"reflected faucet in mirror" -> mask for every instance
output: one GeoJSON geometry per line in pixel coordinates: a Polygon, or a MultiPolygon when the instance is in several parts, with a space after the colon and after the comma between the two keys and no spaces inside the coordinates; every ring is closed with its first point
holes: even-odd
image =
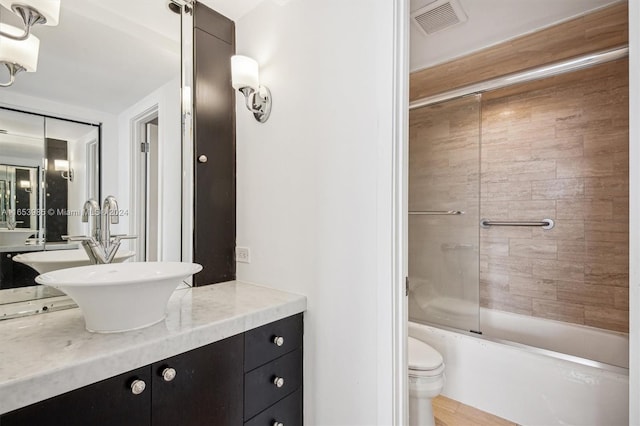
{"type": "Polygon", "coordinates": [[[16,220],[15,211],[11,209],[10,209],[6,211],[6,221],[7,229],[10,230],[15,230],[17,224],[16,220]]]}
{"type": "Polygon", "coordinates": [[[116,198],[110,195],[105,198],[101,208],[96,200],[92,199],[87,200],[84,204],[82,214],[82,222],[89,223],[89,236],[63,236],[63,240],[81,242],[92,264],[107,264],[113,261],[123,239],[134,239],[138,236],[130,235],[112,235],[110,225],[119,223],[119,217],[118,204],[116,198]]]}

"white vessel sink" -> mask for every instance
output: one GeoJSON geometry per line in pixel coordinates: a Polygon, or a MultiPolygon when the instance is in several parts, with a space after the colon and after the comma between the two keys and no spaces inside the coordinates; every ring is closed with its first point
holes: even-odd
{"type": "Polygon", "coordinates": [[[129,331],[150,326],[163,320],[166,315],[166,305],[172,293],[183,280],[200,271],[202,266],[194,263],[172,262],[131,262],[115,264],[93,265],[59,270],[46,273],[35,278],[38,283],[54,287],[66,293],[77,303],[84,315],[87,331],[105,333],[129,331]]]}
{"type": "MultiPolygon", "coordinates": [[[[13,260],[27,265],[34,269],[40,274],[62,269],[91,265],[89,258],[84,249],[40,251],[20,254],[13,257],[13,260]]],[[[122,250],[117,253],[112,263],[121,263],[135,255],[135,252],[122,250]]]]}
{"type": "Polygon", "coordinates": [[[23,229],[16,229],[12,230],[6,229],[0,229],[0,246],[13,246],[24,245],[27,238],[34,234],[38,232],[37,230],[23,229]]]}

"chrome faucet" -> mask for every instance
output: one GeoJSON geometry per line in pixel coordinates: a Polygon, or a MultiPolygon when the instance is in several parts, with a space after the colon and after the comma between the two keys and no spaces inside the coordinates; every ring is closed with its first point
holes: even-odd
{"type": "Polygon", "coordinates": [[[89,223],[89,236],[94,237],[97,241],[100,237],[100,207],[97,201],[93,199],[90,199],[85,202],[83,206],[82,215],[81,219],[83,223],[89,223]]]}
{"type": "Polygon", "coordinates": [[[119,223],[119,216],[118,205],[115,197],[111,196],[105,198],[101,208],[96,200],[92,199],[87,200],[83,205],[82,222],[89,223],[89,236],[61,236],[64,240],[81,242],[92,264],[106,264],[112,262],[123,239],[133,239],[138,237],[129,235],[111,235],[110,224],[115,224],[119,223]]]}

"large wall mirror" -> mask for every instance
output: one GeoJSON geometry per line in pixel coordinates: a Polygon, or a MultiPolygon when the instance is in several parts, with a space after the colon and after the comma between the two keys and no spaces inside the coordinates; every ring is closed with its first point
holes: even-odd
{"type": "MultiPolygon", "coordinates": [[[[182,220],[188,210],[183,210],[184,174],[189,175],[189,170],[182,170],[191,146],[190,114],[191,48],[192,17],[189,0],[61,0],[59,22],[56,26],[35,25],[31,32],[40,40],[36,71],[18,73],[13,84],[0,89],[0,318],[12,316],[8,304],[33,300],[34,312],[62,308],[70,301],[55,290],[36,285],[37,268],[15,261],[15,257],[25,253],[82,250],[76,244],[64,241],[62,235],[87,235],[87,225],[81,221],[82,206],[88,198],[101,202],[106,195],[114,195],[119,203],[120,222],[112,227],[113,233],[137,235],[137,239],[128,241],[120,249],[135,252],[134,259],[141,261],[189,259],[190,253],[183,253],[183,246],[190,247],[188,239],[183,241],[182,229],[189,229],[190,219],[182,220]]],[[[6,9],[1,9],[0,21],[3,25],[22,26],[20,18],[6,9]]],[[[10,80],[9,69],[0,65],[0,84],[10,80]]]]}

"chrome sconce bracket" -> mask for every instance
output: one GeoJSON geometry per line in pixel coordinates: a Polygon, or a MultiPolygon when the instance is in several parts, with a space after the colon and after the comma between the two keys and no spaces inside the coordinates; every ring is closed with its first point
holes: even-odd
{"type": "Polygon", "coordinates": [[[12,85],[15,81],[16,75],[21,72],[26,70],[25,69],[25,68],[19,64],[7,62],[0,62],[0,64],[4,64],[8,70],[9,72],[9,81],[5,83],[0,83],[0,87],[8,87],[12,85]]]}
{"type": "Polygon", "coordinates": [[[17,4],[12,4],[11,10],[21,18],[24,24],[24,33],[20,35],[14,35],[0,31],[0,36],[19,41],[25,40],[29,37],[32,27],[37,24],[46,24],[47,20],[39,11],[27,5],[17,4]]]}
{"type": "Polygon", "coordinates": [[[254,117],[258,122],[263,123],[267,121],[270,115],[272,106],[272,99],[270,90],[265,86],[259,86],[258,90],[256,90],[251,87],[245,87],[238,89],[244,96],[247,109],[253,113],[254,117]]]}

